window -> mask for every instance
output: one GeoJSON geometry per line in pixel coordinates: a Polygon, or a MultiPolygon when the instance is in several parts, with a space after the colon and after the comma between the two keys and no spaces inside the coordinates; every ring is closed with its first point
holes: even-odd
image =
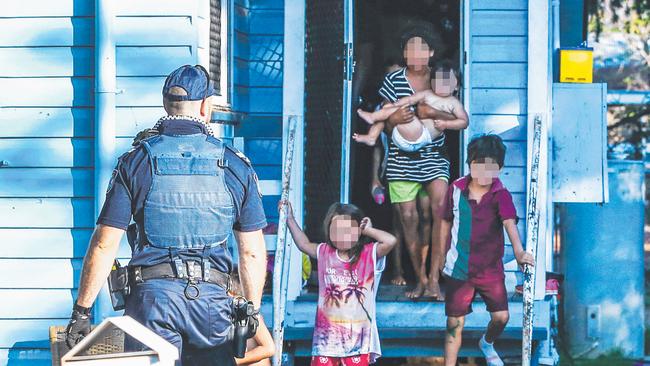
{"type": "Polygon", "coordinates": [[[228,45],[228,0],[210,0],[209,39],[209,70],[211,77],[220,96],[217,101],[218,105],[225,106],[229,105],[229,93],[228,82],[229,68],[228,45]]]}

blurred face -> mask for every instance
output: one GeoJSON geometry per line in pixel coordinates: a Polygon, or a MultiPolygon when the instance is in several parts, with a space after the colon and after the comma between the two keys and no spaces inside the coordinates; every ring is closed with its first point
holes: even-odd
{"type": "Polygon", "coordinates": [[[475,160],[470,163],[470,173],[472,180],[482,186],[491,185],[494,179],[498,177],[501,169],[495,160],[491,158],[486,158],[484,159],[479,159],[475,160]]]}
{"type": "Polygon", "coordinates": [[[329,229],[329,234],[332,244],[338,249],[344,251],[348,251],[356,244],[360,237],[361,233],[358,222],[354,220],[348,215],[337,215],[332,218],[329,229]]]}
{"type": "Polygon", "coordinates": [[[443,97],[447,97],[453,95],[458,88],[458,80],[453,72],[447,71],[435,71],[435,77],[431,80],[432,84],[432,89],[436,95],[443,97]]]}
{"type": "Polygon", "coordinates": [[[404,49],[404,58],[408,67],[418,70],[427,66],[428,66],[429,60],[433,56],[434,52],[430,48],[428,44],[420,37],[413,37],[408,40],[404,49]]]}

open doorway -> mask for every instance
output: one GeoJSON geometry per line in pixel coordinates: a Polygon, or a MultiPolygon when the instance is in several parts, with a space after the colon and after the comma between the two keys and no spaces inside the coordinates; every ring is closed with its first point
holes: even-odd
{"type": "MultiPolygon", "coordinates": [[[[450,64],[462,73],[460,60],[461,46],[461,13],[460,0],[411,0],[407,1],[375,0],[359,0],[355,2],[354,17],[354,37],[355,71],[352,90],[352,105],[355,110],[358,106],[365,110],[371,110],[381,102],[378,92],[389,65],[403,62],[402,49],[402,35],[414,26],[424,27],[430,32],[429,37],[434,41],[432,46],[435,52],[432,63],[443,62],[450,64]]],[[[393,229],[393,211],[390,204],[386,202],[380,205],[375,202],[371,193],[373,182],[377,175],[373,167],[373,154],[380,154],[384,158],[383,149],[378,150],[367,146],[352,142],[351,155],[351,180],[350,201],[363,209],[365,213],[373,219],[375,226],[385,229],[393,229]]],[[[446,144],[450,165],[450,182],[459,177],[462,166],[460,159],[461,137],[459,131],[446,131],[446,144]]],[[[403,249],[402,258],[406,279],[412,282],[413,272],[407,252],[403,249]]],[[[352,131],[366,131],[368,126],[353,113],[352,118],[352,131]]],[[[386,284],[391,275],[391,261],[382,282],[386,284]]]]}

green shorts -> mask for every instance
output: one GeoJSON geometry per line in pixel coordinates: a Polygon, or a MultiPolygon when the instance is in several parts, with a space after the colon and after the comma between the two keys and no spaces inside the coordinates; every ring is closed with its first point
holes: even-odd
{"type": "Polygon", "coordinates": [[[399,203],[414,201],[418,197],[428,196],[428,194],[423,184],[418,182],[404,181],[390,181],[388,184],[390,201],[394,204],[399,203]]]}

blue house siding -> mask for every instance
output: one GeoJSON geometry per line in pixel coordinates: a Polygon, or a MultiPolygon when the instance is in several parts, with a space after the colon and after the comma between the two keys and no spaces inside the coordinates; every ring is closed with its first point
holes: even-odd
{"type": "Polygon", "coordinates": [[[25,359],[33,359],[29,364],[49,364],[48,326],[64,323],[71,307],[75,284],[93,223],[93,72],[93,2],[54,1],[50,2],[41,1],[29,6],[14,1],[4,10],[0,25],[0,160],[4,161],[0,174],[0,262],[4,275],[0,283],[0,298],[10,300],[0,302],[0,364],[16,364],[25,359]]]}
{"type": "MultiPolygon", "coordinates": [[[[505,165],[500,178],[512,193],[520,221],[518,226],[521,237],[525,238],[526,194],[527,108],[528,2],[524,0],[499,1],[495,0],[473,0],[469,2],[469,40],[468,61],[470,126],[466,134],[469,137],[482,133],[497,133],[504,139],[507,150],[505,165]]],[[[509,262],[514,259],[512,248],[508,245],[506,249],[505,261],[509,262]]],[[[516,266],[512,262],[506,270],[516,271],[516,266]]]]}
{"type": "MultiPolygon", "coordinates": [[[[236,0],[234,8],[234,36],[233,55],[234,91],[233,110],[246,113],[246,117],[235,131],[236,136],[244,138],[244,151],[251,160],[260,180],[281,180],[282,134],[282,97],[284,4],[282,0],[236,0]]],[[[268,222],[277,222],[277,202],[280,196],[266,195],[263,200],[268,222]]]]}
{"type": "MultiPolygon", "coordinates": [[[[94,166],[94,0],[37,0],[4,4],[0,22],[0,201],[0,265],[5,275],[0,278],[0,298],[7,301],[0,302],[0,365],[50,364],[48,326],[66,324],[76,292],[83,258],[94,224],[93,170],[94,166]]],[[[183,2],[143,0],[135,2],[117,2],[115,25],[117,84],[116,152],[120,154],[128,149],[133,136],[141,129],[152,126],[163,113],[160,90],[165,75],[180,64],[197,63],[198,33],[195,19],[201,0],[183,2]]],[[[130,254],[124,242],[119,255],[123,259],[130,254]]]]}

